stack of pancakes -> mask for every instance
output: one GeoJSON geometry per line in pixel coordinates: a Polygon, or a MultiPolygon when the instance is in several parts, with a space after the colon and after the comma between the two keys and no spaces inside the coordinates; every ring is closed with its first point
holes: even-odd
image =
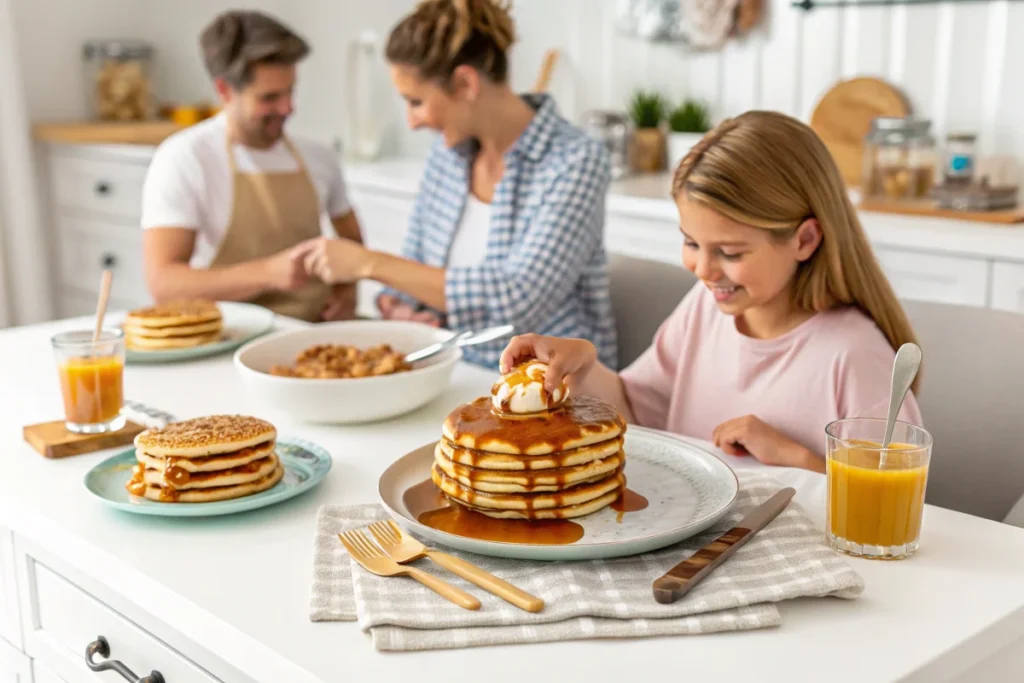
{"type": "Polygon", "coordinates": [[[174,423],[162,428],[143,431],[135,437],[137,463],[126,487],[132,495],[162,502],[201,503],[242,497],[271,488],[283,477],[283,468],[275,452],[276,430],[270,423],[252,417],[231,415],[217,415],[174,423]]]}
{"type": "Polygon", "coordinates": [[[508,413],[495,408],[490,397],[483,397],[452,411],[443,425],[443,438],[435,448],[431,479],[448,498],[490,517],[533,520],[577,518],[603,509],[617,500],[625,487],[623,439],[627,426],[614,406],[595,397],[573,397],[548,410],[526,415],[508,413]]]}
{"type": "Polygon", "coordinates": [[[169,303],[130,311],[124,322],[125,341],[126,347],[135,350],[156,350],[194,347],[218,341],[223,334],[223,322],[221,312],[214,302],[203,300],[188,300],[169,303]]]}

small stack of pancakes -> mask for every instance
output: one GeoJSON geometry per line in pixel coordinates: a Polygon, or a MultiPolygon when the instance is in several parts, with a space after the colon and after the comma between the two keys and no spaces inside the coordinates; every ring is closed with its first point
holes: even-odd
{"type": "Polygon", "coordinates": [[[443,438],[435,447],[432,481],[451,500],[491,517],[528,520],[576,518],[599,511],[617,500],[625,487],[623,440],[627,425],[613,405],[593,397],[579,396],[570,398],[550,409],[526,415],[503,412],[494,406],[490,397],[483,397],[452,411],[443,425],[443,438]]]}
{"type": "Polygon", "coordinates": [[[215,415],[170,424],[162,428],[143,431],[134,438],[137,463],[126,486],[131,495],[161,502],[200,503],[243,497],[271,488],[282,478],[284,470],[275,452],[276,430],[270,423],[253,417],[230,415],[215,415]]]}
{"type": "Polygon", "coordinates": [[[223,322],[221,312],[214,302],[205,300],[176,301],[128,312],[124,322],[125,342],[127,348],[140,351],[188,348],[216,342],[223,336],[223,322]]]}

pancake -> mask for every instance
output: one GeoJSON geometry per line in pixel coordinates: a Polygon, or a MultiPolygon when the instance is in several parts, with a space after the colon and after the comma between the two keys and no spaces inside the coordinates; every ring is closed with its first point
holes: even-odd
{"type": "Polygon", "coordinates": [[[463,505],[486,516],[499,519],[544,520],[560,519],[564,520],[582,517],[600,511],[615,502],[621,494],[617,490],[581,504],[554,508],[533,510],[528,512],[515,510],[501,510],[482,508],[467,505],[463,505]]]}
{"type": "Polygon", "coordinates": [[[498,493],[557,492],[582,483],[598,481],[608,477],[622,467],[624,456],[619,453],[578,466],[526,471],[488,470],[469,466],[454,462],[445,456],[439,444],[435,451],[435,465],[446,475],[461,484],[476,491],[498,493]]]}
{"type": "Polygon", "coordinates": [[[126,335],[134,337],[153,338],[170,338],[187,337],[218,332],[222,329],[223,325],[221,319],[209,322],[202,323],[149,328],[141,326],[125,324],[124,329],[126,335]]]}
{"type": "Polygon", "coordinates": [[[536,518],[535,513],[542,510],[578,506],[610,494],[615,494],[608,503],[613,502],[625,484],[624,476],[620,470],[596,482],[584,483],[555,493],[489,493],[472,489],[447,476],[435,463],[431,470],[431,477],[435,485],[449,498],[478,510],[518,511],[522,517],[536,518]]]}
{"type": "Polygon", "coordinates": [[[511,455],[503,453],[490,453],[457,447],[445,438],[441,440],[438,446],[447,459],[460,464],[482,469],[512,471],[538,470],[582,465],[611,456],[622,450],[624,440],[621,436],[601,443],[552,454],[536,456],[511,455]]]}
{"type": "Polygon", "coordinates": [[[145,350],[190,348],[219,341],[223,336],[221,330],[211,333],[180,337],[142,337],[131,334],[125,334],[125,346],[132,349],[145,350]]]}
{"type": "Polygon", "coordinates": [[[124,322],[125,326],[131,327],[158,328],[200,324],[222,320],[222,314],[214,302],[206,300],[182,300],[133,310],[128,313],[124,322]]]}
{"type": "Polygon", "coordinates": [[[527,415],[515,415],[497,412],[492,407],[490,397],[483,397],[455,409],[447,416],[441,431],[447,440],[458,447],[491,453],[515,455],[546,455],[601,443],[617,438],[625,432],[626,424],[614,406],[602,400],[586,396],[576,396],[568,399],[559,407],[543,413],[527,415]]]}
{"type": "Polygon", "coordinates": [[[239,415],[213,415],[172,423],[162,428],[148,429],[137,435],[134,440],[135,447],[149,455],[159,457],[175,456],[189,458],[229,454],[276,440],[276,430],[272,424],[258,418],[239,415]]]}
{"type": "Polygon", "coordinates": [[[241,466],[268,456],[274,452],[275,441],[268,441],[249,448],[244,448],[237,451],[215,455],[189,458],[177,456],[164,457],[152,455],[140,450],[136,450],[136,457],[138,461],[148,468],[160,470],[166,467],[176,467],[191,473],[217,471],[241,466]]]}
{"type": "Polygon", "coordinates": [[[144,468],[139,474],[145,483],[169,487],[181,491],[195,489],[219,487],[249,483],[266,477],[280,464],[276,455],[272,454],[270,456],[236,467],[217,471],[193,473],[172,467],[165,471],[160,469],[144,468]]]}
{"type": "Polygon", "coordinates": [[[161,502],[196,503],[212,502],[248,496],[269,489],[278,483],[284,475],[284,466],[277,465],[266,477],[248,483],[207,488],[202,488],[180,491],[169,489],[166,494],[160,486],[152,484],[141,486],[132,491],[133,494],[151,500],[161,502]]]}

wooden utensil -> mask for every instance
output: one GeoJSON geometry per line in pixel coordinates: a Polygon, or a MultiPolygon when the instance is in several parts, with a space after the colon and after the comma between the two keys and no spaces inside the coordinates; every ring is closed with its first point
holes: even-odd
{"type": "Polygon", "coordinates": [[[373,543],[360,531],[353,530],[340,533],[339,538],[353,559],[368,571],[380,576],[407,576],[413,578],[455,604],[469,610],[479,609],[481,604],[478,599],[462,590],[432,575],[413,567],[401,565],[385,555],[380,548],[373,543]]]}
{"type": "Polygon", "coordinates": [[[828,90],[818,102],[811,115],[810,126],[822,139],[832,155],[846,183],[851,186],[859,186],[861,182],[865,138],[869,131],[873,120],[878,117],[906,117],[912,112],[909,102],[897,88],[881,79],[868,77],[859,77],[840,82],[828,90]]]}
{"type": "Polygon", "coordinates": [[[425,557],[444,568],[516,606],[528,612],[540,612],[544,606],[543,600],[531,595],[474,565],[459,558],[427,547],[405,532],[392,520],[370,524],[369,530],[387,555],[397,562],[402,563],[425,557]]]}
{"type": "Polygon", "coordinates": [[[559,51],[555,49],[549,49],[545,53],[537,79],[534,86],[534,92],[546,92],[549,86],[550,82],[552,76],[559,57],[559,51]]]}
{"type": "Polygon", "coordinates": [[[795,489],[788,487],[779,491],[744,517],[739,524],[674,567],[653,582],[654,598],[661,603],[672,603],[686,594],[700,581],[784,510],[795,493],[795,489]]]}
{"type": "Polygon", "coordinates": [[[112,280],[112,272],[109,270],[104,270],[102,274],[100,290],[97,306],[96,317],[93,339],[94,344],[98,341],[103,325],[103,321],[109,298],[112,280]]]}

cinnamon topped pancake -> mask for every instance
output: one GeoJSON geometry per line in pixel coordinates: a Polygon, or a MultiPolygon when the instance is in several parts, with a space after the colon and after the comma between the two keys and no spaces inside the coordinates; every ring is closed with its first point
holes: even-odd
{"type": "Polygon", "coordinates": [[[148,327],[124,323],[125,335],[144,337],[148,339],[162,339],[184,337],[188,337],[205,334],[220,333],[223,323],[219,320],[209,322],[161,327],[148,327]]]}
{"type": "Polygon", "coordinates": [[[626,429],[625,423],[614,406],[602,400],[587,396],[573,396],[555,408],[545,412],[526,415],[502,413],[494,409],[490,398],[483,397],[457,408],[449,414],[442,427],[443,437],[456,446],[474,450],[515,455],[546,455],[600,443],[619,437],[626,429]]]}
{"type": "Polygon", "coordinates": [[[172,423],[162,428],[145,430],[135,437],[134,442],[137,449],[154,456],[176,456],[190,458],[230,453],[276,440],[276,430],[273,425],[261,419],[239,415],[215,415],[172,423]]]}
{"type": "Polygon", "coordinates": [[[274,441],[268,441],[252,447],[244,448],[233,452],[207,456],[192,457],[170,456],[156,456],[137,449],[136,452],[137,460],[148,468],[159,469],[177,467],[188,472],[207,472],[242,466],[273,454],[275,445],[274,441]]]}
{"type": "Polygon", "coordinates": [[[214,302],[206,300],[180,300],[130,311],[125,319],[125,325],[130,327],[149,328],[165,328],[178,326],[193,325],[222,320],[221,312],[214,302]]]}
{"type": "Polygon", "coordinates": [[[190,472],[173,465],[166,468],[149,468],[140,463],[135,467],[141,469],[141,479],[148,484],[172,486],[179,491],[191,489],[219,487],[247,483],[260,479],[270,474],[280,464],[277,456],[273,453],[268,456],[244,465],[219,470],[202,472],[190,472]]]}

